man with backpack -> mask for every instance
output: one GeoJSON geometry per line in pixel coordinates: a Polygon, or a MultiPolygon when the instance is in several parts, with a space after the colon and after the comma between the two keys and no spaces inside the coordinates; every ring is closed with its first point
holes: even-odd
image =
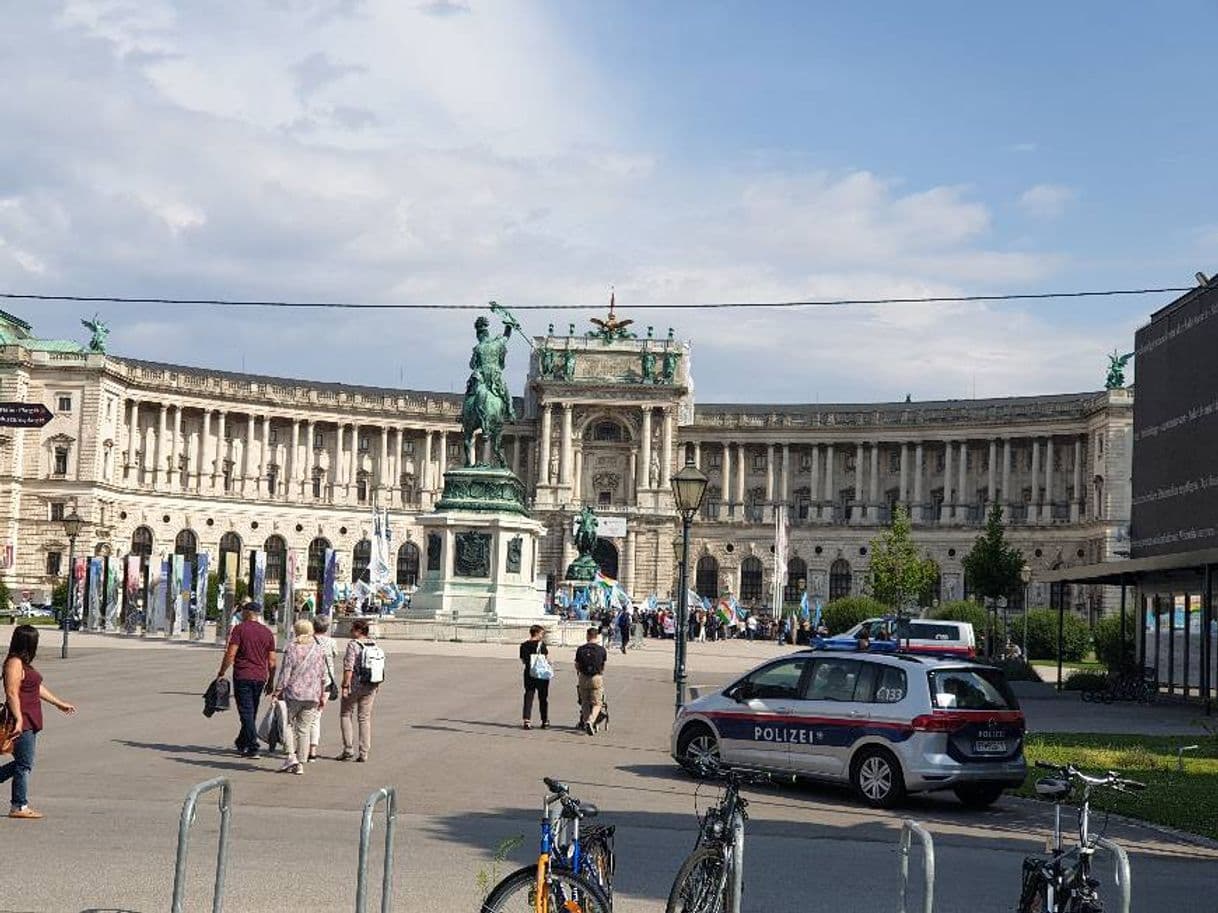
{"type": "Polygon", "coordinates": [[[352,639],[348,644],[344,655],[341,694],[340,725],[343,749],[336,760],[366,762],[371,748],[372,734],[371,714],[376,693],[384,679],[385,653],[370,637],[368,621],[360,618],[353,621],[351,627],[352,639]],[[358,750],[356,746],[356,724],[358,724],[358,750]]]}
{"type": "Polygon", "coordinates": [[[589,735],[594,735],[600,722],[604,703],[603,673],[607,659],[607,650],[599,643],[600,631],[599,627],[588,627],[586,634],[586,643],[576,650],[575,663],[578,676],[577,691],[581,709],[580,729],[589,735]]]}

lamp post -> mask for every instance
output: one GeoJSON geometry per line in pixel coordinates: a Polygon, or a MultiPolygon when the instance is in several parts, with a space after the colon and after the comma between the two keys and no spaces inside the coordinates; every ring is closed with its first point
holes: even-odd
{"type": "Polygon", "coordinates": [[[688,633],[688,560],[690,528],[693,517],[700,508],[707,489],[709,479],[687,458],[686,465],[671,477],[676,507],[682,519],[682,537],[679,582],[677,621],[675,635],[674,678],[676,686],[675,712],[679,713],[685,701],[686,675],[686,648],[688,633]]]}
{"type": "Polygon", "coordinates": [[[1027,652],[1028,648],[1027,640],[1028,634],[1028,610],[1029,586],[1032,574],[1030,566],[1026,563],[1021,566],[1020,575],[1023,586],[1023,631],[1022,648],[1023,658],[1025,663],[1030,663],[1030,659],[1027,652]]]}
{"type": "Polygon", "coordinates": [[[63,627],[61,650],[61,659],[66,659],[68,654],[69,633],[75,595],[74,553],[76,540],[82,528],[83,521],[74,509],[63,521],[69,541],[68,587],[67,602],[62,619],[63,627]]]}

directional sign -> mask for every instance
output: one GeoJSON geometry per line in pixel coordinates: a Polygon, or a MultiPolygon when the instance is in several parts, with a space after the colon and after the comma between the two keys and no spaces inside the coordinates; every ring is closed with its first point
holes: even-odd
{"type": "Polygon", "coordinates": [[[46,425],[53,417],[49,409],[41,403],[13,402],[2,402],[0,406],[0,426],[31,428],[40,428],[46,425]]]}

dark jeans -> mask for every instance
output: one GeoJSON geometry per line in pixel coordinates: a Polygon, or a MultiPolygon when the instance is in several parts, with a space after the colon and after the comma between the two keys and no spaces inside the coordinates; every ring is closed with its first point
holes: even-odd
{"type": "Polygon", "coordinates": [[[37,732],[33,731],[23,731],[13,745],[13,760],[0,768],[0,783],[12,778],[11,797],[12,810],[18,810],[28,804],[28,780],[34,762],[37,732]]]}
{"type": "Polygon", "coordinates": [[[621,646],[621,651],[624,655],[627,651],[630,638],[630,627],[619,627],[621,646]]]}
{"type": "Polygon", "coordinates": [[[235,745],[239,751],[250,752],[256,751],[259,746],[256,730],[256,720],[259,701],[266,684],[266,681],[234,680],[234,690],[241,726],[235,745]]]}
{"type": "Polygon", "coordinates": [[[523,678],[524,686],[523,709],[522,719],[530,720],[532,716],[533,697],[535,691],[538,698],[541,722],[548,722],[548,693],[550,680],[531,678],[526,671],[523,678]]]}

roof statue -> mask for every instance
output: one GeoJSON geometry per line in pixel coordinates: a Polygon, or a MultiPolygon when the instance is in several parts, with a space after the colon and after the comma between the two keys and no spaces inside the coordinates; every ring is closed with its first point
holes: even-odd
{"type": "Polygon", "coordinates": [[[1105,386],[1107,390],[1120,389],[1126,386],[1124,372],[1127,363],[1133,358],[1135,353],[1131,352],[1123,355],[1119,355],[1119,350],[1115,349],[1109,357],[1109,366],[1105,386]]]}
{"type": "Polygon", "coordinates": [[[104,354],[106,350],[106,342],[110,331],[108,326],[100,320],[96,312],[92,319],[82,319],[81,323],[85,328],[90,330],[92,335],[88,345],[88,351],[95,353],[104,354]]]}
{"type": "Polygon", "coordinates": [[[615,291],[611,289],[608,316],[604,319],[592,317],[591,321],[598,329],[593,331],[589,331],[587,335],[592,338],[598,338],[606,345],[614,341],[623,339],[634,338],[635,334],[627,329],[634,321],[630,319],[620,320],[616,318],[615,309],[615,291]]]}

